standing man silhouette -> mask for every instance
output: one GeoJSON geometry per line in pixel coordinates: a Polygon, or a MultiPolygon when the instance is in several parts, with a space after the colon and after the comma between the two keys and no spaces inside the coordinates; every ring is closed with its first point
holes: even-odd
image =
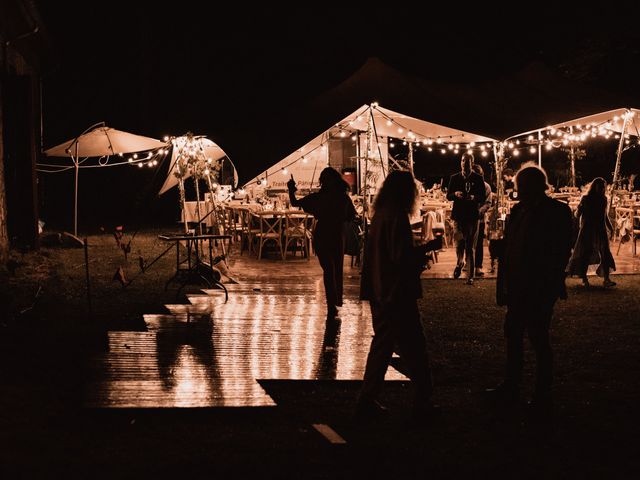
{"type": "Polygon", "coordinates": [[[518,399],[524,359],[524,334],[526,330],[536,355],[536,389],[531,405],[536,413],[550,413],[552,405],[552,351],[549,339],[549,331],[554,305],[558,298],[566,298],[565,272],[572,246],[572,214],[569,206],[546,195],[548,187],[546,172],[532,163],[523,165],[516,176],[515,182],[519,203],[512,208],[504,236],[505,247],[498,266],[497,292],[497,304],[507,306],[504,328],[507,345],[505,380],[498,388],[488,390],[506,403],[515,403],[518,399]]]}
{"type": "Polygon", "coordinates": [[[451,176],[447,192],[447,199],[454,202],[451,217],[454,222],[456,245],[457,263],[453,273],[454,278],[459,278],[466,259],[467,273],[467,284],[472,285],[475,271],[474,252],[477,241],[479,214],[479,207],[485,202],[486,192],[483,178],[472,170],[474,162],[473,154],[466,152],[461,156],[461,172],[451,176]]]}

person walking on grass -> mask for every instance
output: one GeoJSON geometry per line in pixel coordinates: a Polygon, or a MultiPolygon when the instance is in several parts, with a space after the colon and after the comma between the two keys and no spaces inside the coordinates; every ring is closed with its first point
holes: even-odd
{"type": "Polygon", "coordinates": [[[377,401],[392,354],[396,348],[402,362],[406,366],[413,388],[413,420],[418,422],[429,419],[433,414],[431,373],[425,338],[417,302],[422,295],[420,275],[425,266],[427,249],[432,247],[427,244],[415,246],[409,219],[416,206],[417,190],[413,175],[406,171],[393,171],[386,178],[374,202],[374,212],[364,254],[361,282],[361,299],[369,301],[371,310],[374,333],[367,359],[363,383],[355,413],[356,421],[365,421],[374,419],[386,410],[377,401]]]}
{"type": "Polygon", "coordinates": [[[610,278],[610,272],[616,269],[615,261],[610,250],[609,239],[613,233],[613,227],[608,215],[608,201],[606,195],[606,182],[602,177],[597,177],[591,182],[588,192],[582,198],[578,207],[577,214],[580,220],[580,228],[567,271],[569,275],[575,275],[581,278],[585,287],[589,287],[589,281],[587,277],[587,272],[589,265],[598,265],[596,273],[604,278],[603,284],[605,288],[617,285],[610,278]]]}
{"type": "Polygon", "coordinates": [[[474,162],[473,154],[467,152],[462,155],[461,162],[461,172],[453,175],[450,180],[447,192],[447,199],[453,202],[451,217],[454,222],[454,236],[456,243],[457,262],[453,274],[453,278],[459,278],[466,261],[467,271],[467,284],[472,285],[475,272],[474,252],[476,247],[478,231],[479,207],[485,202],[486,192],[483,178],[472,170],[474,162]]]}

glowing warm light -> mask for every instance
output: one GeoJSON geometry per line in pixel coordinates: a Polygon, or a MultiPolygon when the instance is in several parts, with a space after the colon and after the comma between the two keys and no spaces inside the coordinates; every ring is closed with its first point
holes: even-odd
{"type": "Polygon", "coordinates": [[[206,169],[203,171],[204,175],[207,175],[208,176],[210,172],[208,169],[206,169]]]}
{"type": "Polygon", "coordinates": [[[128,159],[129,164],[130,163],[134,162],[133,161],[133,160],[130,156],[128,159]]]}
{"type": "Polygon", "coordinates": [[[431,152],[433,151],[433,148],[432,147],[428,147],[428,151],[431,152]]]}
{"type": "Polygon", "coordinates": [[[519,152],[520,154],[519,150],[514,150],[513,153],[514,156],[519,156],[519,152]]]}
{"type": "Polygon", "coordinates": [[[510,142],[508,145],[509,148],[513,149],[514,147],[514,143],[510,142]]]}
{"type": "Polygon", "coordinates": [[[305,163],[307,163],[307,159],[303,156],[302,158],[302,162],[305,163]]]}
{"type": "Polygon", "coordinates": [[[285,168],[282,169],[282,174],[285,175],[287,174],[287,169],[285,168]]]}
{"type": "Polygon", "coordinates": [[[455,147],[451,144],[450,143],[447,147],[449,150],[453,150],[454,148],[455,147]]]}
{"type": "Polygon", "coordinates": [[[387,120],[386,124],[388,125],[386,126],[391,126],[393,122],[391,121],[393,120],[387,120]]]}
{"type": "Polygon", "coordinates": [[[440,150],[442,154],[445,154],[446,152],[447,151],[443,148],[440,150]]]}
{"type": "Polygon", "coordinates": [[[169,136],[164,136],[163,139],[166,143],[167,142],[169,141],[169,136]]]}
{"type": "Polygon", "coordinates": [[[528,138],[529,141],[531,141],[535,138],[534,137],[533,135],[529,135],[528,138]]]}
{"type": "Polygon", "coordinates": [[[345,131],[341,131],[340,134],[341,137],[346,137],[346,133],[345,131]]]}
{"type": "Polygon", "coordinates": [[[546,147],[545,145],[546,150],[551,150],[552,148],[552,147],[551,143],[547,143],[546,147]]]}
{"type": "Polygon", "coordinates": [[[356,141],[357,137],[356,135],[353,135],[351,138],[352,141],[356,141]]]}
{"type": "Polygon", "coordinates": [[[530,147],[529,151],[531,152],[529,153],[535,154],[537,151],[536,147],[532,147],[534,146],[530,147]]]}
{"type": "Polygon", "coordinates": [[[398,128],[398,133],[403,133],[404,131],[404,129],[402,128],[398,128]]]}
{"type": "Polygon", "coordinates": [[[143,166],[143,164],[141,163],[139,163],[137,164],[139,168],[142,168],[143,166]]]}
{"type": "Polygon", "coordinates": [[[481,153],[481,156],[484,157],[488,156],[488,152],[485,150],[484,149],[481,153]]]}
{"type": "Polygon", "coordinates": [[[139,158],[138,157],[137,153],[133,155],[133,158],[135,159],[139,158]]]}
{"type": "Polygon", "coordinates": [[[395,145],[393,142],[389,144],[390,148],[394,148],[395,146],[395,145]]]}

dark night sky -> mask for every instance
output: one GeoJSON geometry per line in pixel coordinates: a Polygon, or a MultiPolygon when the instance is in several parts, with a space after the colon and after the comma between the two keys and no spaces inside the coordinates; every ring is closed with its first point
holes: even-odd
{"type": "Polygon", "coordinates": [[[36,2],[56,48],[57,62],[44,78],[44,142],[46,148],[74,136],[95,122],[104,120],[112,127],[158,138],[164,135],[179,135],[189,131],[207,135],[220,144],[236,163],[244,181],[269,164],[258,155],[252,158],[234,158],[233,145],[255,141],[273,153],[283,156],[300,145],[286,141],[286,112],[310,101],[349,76],[373,55],[402,72],[430,80],[470,84],[519,70],[532,61],[541,61],[570,79],[592,84],[634,99],[640,55],[639,33],[633,22],[637,12],[620,9],[608,11],[591,10],[582,3],[574,9],[537,5],[518,6],[518,12],[427,6],[417,8],[363,7],[353,4],[320,4],[290,9],[237,2],[223,7],[213,2],[204,10],[193,2],[179,2],[166,9],[156,2],[50,2],[42,0],[36,2]]]}

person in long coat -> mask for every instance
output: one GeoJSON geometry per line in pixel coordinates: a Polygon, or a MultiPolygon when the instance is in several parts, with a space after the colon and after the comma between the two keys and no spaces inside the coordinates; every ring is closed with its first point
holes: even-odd
{"type": "Polygon", "coordinates": [[[504,383],[488,391],[509,403],[518,401],[524,361],[524,334],[527,333],[536,355],[536,388],[531,404],[535,411],[549,413],[552,405],[552,373],[553,357],[549,334],[554,306],[558,298],[566,298],[565,271],[570,256],[572,241],[572,214],[569,206],[546,195],[548,187],[546,172],[534,164],[525,164],[516,175],[516,189],[518,193],[519,203],[513,207],[506,227],[503,251],[499,261],[496,295],[497,304],[507,306],[504,328],[507,346],[507,353],[504,383]]]}
{"type": "Polygon", "coordinates": [[[374,334],[367,359],[363,384],[356,409],[356,420],[367,420],[380,414],[384,409],[377,401],[392,354],[396,348],[402,362],[408,370],[414,392],[413,417],[418,421],[427,419],[433,414],[431,374],[424,333],[417,301],[422,295],[420,276],[425,264],[428,245],[415,246],[409,219],[411,213],[415,207],[417,191],[413,175],[405,171],[393,171],[386,178],[374,202],[374,213],[365,248],[361,280],[361,299],[370,301],[374,334]]]}
{"type": "Polygon", "coordinates": [[[567,271],[569,275],[573,275],[581,277],[584,285],[588,287],[589,283],[587,276],[588,265],[598,265],[596,273],[604,278],[604,287],[610,287],[617,284],[610,279],[610,272],[616,269],[615,261],[611,252],[609,244],[609,237],[614,230],[608,215],[608,201],[606,195],[606,183],[603,178],[597,177],[592,181],[587,194],[583,196],[577,210],[577,214],[580,220],[580,228],[567,271]]]}

